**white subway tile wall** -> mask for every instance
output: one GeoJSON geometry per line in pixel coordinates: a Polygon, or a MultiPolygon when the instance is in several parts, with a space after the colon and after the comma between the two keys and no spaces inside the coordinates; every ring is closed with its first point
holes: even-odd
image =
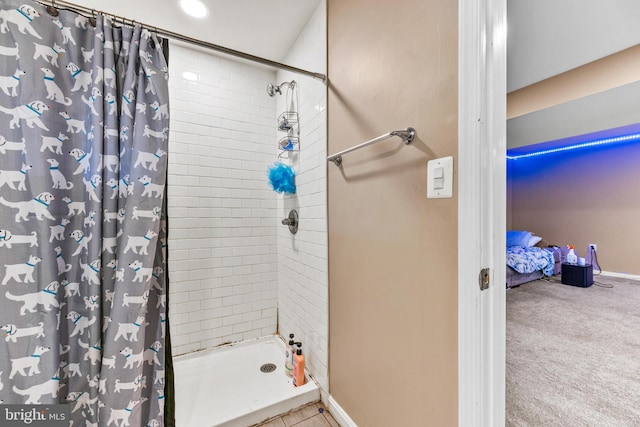
{"type": "Polygon", "coordinates": [[[170,321],[174,356],[229,343],[276,333],[278,299],[277,276],[277,240],[275,223],[277,214],[277,196],[267,185],[267,166],[275,160],[276,112],[275,101],[266,94],[266,84],[275,80],[275,72],[172,43],[170,47],[170,95],[171,123],[169,149],[168,185],[170,302],[170,321]],[[192,75],[182,76],[188,70],[192,75]]]}
{"type": "MultiPolygon", "coordinates": [[[[302,342],[308,370],[320,386],[324,402],[328,399],[328,269],[326,183],[326,87],[321,81],[287,72],[278,71],[277,82],[296,80],[299,92],[300,154],[289,163],[297,172],[296,181],[297,195],[278,197],[278,212],[283,219],[291,209],[297,209],[300,216],[298,234],[292,235],[285,226],[278,227],[278,277],[279,331],[286,338],[290,332],[295,334],[295,339],[302,342]]],[[[318,72],[324,73],[326,69],[326,57],[318,53],[326,50],[325,28],[326,16],[325,9],[322,4],[309,21],[283,62],[318,72]]],[[[286,110],[286,95],[277,99],[277,113],[286,110]]]]}
{"type": "MultiPolygon", "coordinates": [[[[324,402],[328,397],[328,277],[326,197],[326,86],[321,82],[305,76],[253,66],[172,43],[170,53],[171,125],[169,147],[169,221],[170,319],[174,356],[278,332],[285,338],[291,332],[302,342],[309,372],[320,385],[324,402]],[[296,170],[297,195],[285,196],[276,193],[267,186],[266,169],[278,155],[277,140],[285,134],[277,131],[277,117],[285,108],[286,95],[267,96],[266,85],[292,80],[298,83],[301,135],[299,156],[289,164],[296,170]],[[280,222],[294,207],[300,214],[300,229],[294,236],[280,222]],[[186,70],[196,74],[198,81],[188,80],[182,75],[186,70]]],[[[325,6],[324,1],[308,23],[283,63],[323,73],[326,69],[325,6]]]]}

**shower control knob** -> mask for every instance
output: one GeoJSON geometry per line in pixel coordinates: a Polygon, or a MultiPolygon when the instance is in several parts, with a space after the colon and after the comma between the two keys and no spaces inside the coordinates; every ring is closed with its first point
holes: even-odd
{"type": "Polygon", "coordinates": [[[283,225],[289,226],[289,230],[292,234],[296,234],[298,229],[298,215],[296,210],[291,210],[287,218],[285,218],[281,221],[283,225]]]}

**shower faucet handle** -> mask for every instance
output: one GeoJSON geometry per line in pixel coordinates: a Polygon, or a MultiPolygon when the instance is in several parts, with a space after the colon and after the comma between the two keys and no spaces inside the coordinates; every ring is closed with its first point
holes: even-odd
{"type": "Polygon", "coordinates": [[[281,222],[284,225],[288,226],[289,230],[292,234],[296,234],[298,229],[298,214],[296,210],[291,210],[289,213],[288,217],[283,219],[281,222]]]}

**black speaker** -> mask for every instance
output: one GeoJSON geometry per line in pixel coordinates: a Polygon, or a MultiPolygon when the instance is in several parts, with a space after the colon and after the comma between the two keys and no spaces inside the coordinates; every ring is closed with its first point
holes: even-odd
{"type": "Polygon", "coordinates": [[[581,287],[589,287],[594,283],[593,278],[593,267],[590,263],[583,266],[572,264],[563,263],[561,267],[561,281],[563,284],[581,287]]]}

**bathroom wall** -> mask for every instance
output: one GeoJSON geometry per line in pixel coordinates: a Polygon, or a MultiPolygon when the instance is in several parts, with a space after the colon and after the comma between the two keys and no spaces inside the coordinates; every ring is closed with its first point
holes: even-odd
{"type": "MultiPolygon", "coordinates": [[[[289,196],[278,196],[278,222],[287,216],[290,209],[296,209],[300,217],[299,230],[295,235],[291,234],[286,226],[278,225],[278,281],[279,331],[283,338],[294,332],[296,341],[302,341],[308,371],[320,385],[323,399],[328,398],[328,278],[326,208],[326,87],[323,82],[312,78],[278,70],[276,82],[296,80],[299,95],[300,151],[289,163],[296,171],[297,194],[289,196]]],[[[321,73],[326,73],[326,5],[322,2],[285,59],[285,63],[321,73]]],[[[286,95],[277,96],[277,114],[286,110],[286,95]]],[[[286,135],[279,131],[279,136],[286,135]]]]}
{"type": "MultiPolygon", "coordinates": [[[[169,252],[170,290],[169,303],[174,351],[176,355],[279,332],[285,336],[293,332],[304,345],[308,371],[319,382],[324,397],[328,396],[328,294],[326,216],[326,87],[321,81],[293,73],[275,70],[172,42],[170,52],[171,121],[168,194],[170,229],[169,252]],[[285,196],[274,192],[267,184],[267,166],[276,161],[279,153],[277,142],[285,134],[277,131],[277,117],[285,108],[286,92],[271,99],[266,92],[267,83],[297,82],[299,97],[301,151],[289,162],[296,171],[297,194],[285,196]],[[281,222],[292,208],[300,213],[300,230],[293,236],[281,222]],[[198,82],[186,80],[182,75],[185,70],[198,75],[198,82]]],[[[326,71],[326,5],[322,2],[283,62],[320,73],[326,71]]]]}
{"type": "Polygon", "coordinates": [[[394,138],[345,155],[342,168],[328,164],[328,214],[330,300],[330,396],[359,426],[458,426],[458,214],[456,170],[458,143],[458,3],[446,0],[402,0],[393,2],[382,0],[328,0],[328,152],[334,153],[391,131],[412,126],[417,130],[417,139],[409,146],[394,138]],[[454,197],[450,199],[426,199],[427,163],[430,159],[454,155],[454,197]]]}
{"type": "Polygon", "coordinates": [[[276,333],[277,323],[277,278],[276,197],[267,184],[265,172],[268,164],[273,161],[276,131],[274,118],[276,114],[275,102],[266,93],[266,84],[275,80],[275,71],[172,42],[170,48],[170,107],[171,119],[168,180],[170,310],[174,356],[223,344],[276,333]],[[197,81],[186,80],[183,74],[186,70],[196,74],[197,81]]]}

